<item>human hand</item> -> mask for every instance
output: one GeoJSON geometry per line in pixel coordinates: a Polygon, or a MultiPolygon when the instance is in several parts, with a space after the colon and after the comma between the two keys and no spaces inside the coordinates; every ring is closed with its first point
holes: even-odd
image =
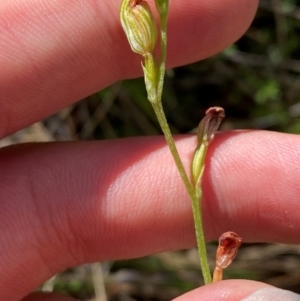
{"type": "MultiPolygon", "coordinates": [[[[1,189],[0,224],[1,243],[0,248],[0,300],[19,301],[45,280],[68,267],[88,262],[137,257],[156,252],[190,247],[195,245],[193,225],[190,204],[169,152],[162,137],[151,137],[116,141],[59,143],[23,145],[0,149],[0,185],[1,189]]],[[[0,6],[0,25],[2,36],[0,43],[0,103],[0,137],[5,136],[51,114],[64,107],[120,79],[141,75],[140,57],[131,52],[119,23],[120,1],[110,2],[86,0],[71,1],[3,0],[0,6]]],[[[214,239],[226,230],[234,230],[247,241],[274,241],[299,244],[298,194],[299,169],[295,164],[299,159],[298,136],[266,132],[232,132],[217,135],[210,148],[209,159],[204,180],[203,212],[207,239],[214,239]]],[[[171,2],[169,25],[169,66],[180,65],[204,58],[219,51],[239,37],[251,22],[257,5],[254,0],[204,2],[193,0],[171,2]]],[[[178,298],[182,301],[195,299],[208,300],[240,300],[260,288],[270,287],[258,282],[231,280],[205,286],[178,298]]],[[[186,166],[189,164],[196,141],[194,137],[179,137],[177,142],[186,166]]],[[[26,301],[66,301],[68,297],[35,293],[25,298],[26,301]]]]}

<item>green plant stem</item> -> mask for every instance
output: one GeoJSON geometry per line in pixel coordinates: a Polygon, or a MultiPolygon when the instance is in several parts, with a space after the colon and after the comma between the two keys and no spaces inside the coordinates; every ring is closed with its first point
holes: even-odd
{"type": "Polygon", "coordinates": [[[161,3],[160,8],[159,6],[158,10],[160,17],[160,26],[161,46],[160,58],[159,75],[158,85],[157,89],[158,99],[161,100],[163,88],[164,79],[166,62],[167,46],[167,26],[168,6],[168,0],[167,0],[163,2],[165,3],[161,3]]]}
{"type": "Polygon", "coordinates": [[[205,284],[211,283],[212,281],[211,275],[208,263],[201,213],[201,203],[202,195],[200,186],[194,189],[188,177],[181,160],[176,146],[165,116],[162,104],[162,95],[165,72],[166,64],[167,42],[167,26],[168,6],[169,0],[156,0],[156,4],[160,17],[161,50],[160,55],[160,62],[158,71],[157,94],[156,92],[157,99],[153,101],[149,99],[152,105],[172,155],[178,170],[186,188],[192,203],[192,209],[195,227],[196,236],[199,255],[200,263],[205,284]]]}
{"type": "Polygon", "coordinates": [[[160,26],[162,26],[164,25],[165,28],[162,27],[161,36],[161,60],[159,68],[159,78],[157,90],[158,92],[158,98],[161,99],[162,95],[164,79],[166,62],[166,54],[167,36],[166,29],[166,22],[160,21],[163,23],[165,23],[160,26]]]}
{"type": "Polygon", "coordinates": [[[192,209],[195,227],[198,250],[201,268],[205,284],[208,284],[212,282],[212,280],[208,262],[205,241],[202,221],[201,210],[201,204],[202,194],[199,189],[198,193],[192,186],[186,172],[177,150],[173,137],[171,133],[163,110],[162,104],[160,100],[152,104],[154,110],[164,135],[173,157],[178,170],[186,188],[192,203],[192,209]]]}

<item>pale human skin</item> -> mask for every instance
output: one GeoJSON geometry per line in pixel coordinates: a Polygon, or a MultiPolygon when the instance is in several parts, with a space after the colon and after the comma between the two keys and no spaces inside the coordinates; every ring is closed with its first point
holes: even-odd
{"type": "MultiPolygon", "coordinates": [[[[22,145],[0,149],[0,240],[0,300],[20,301],[45,280],[68,267],[88,262],[136,257],[158,252],[193,247],[195,243],[190,204],[169,152],[162,137],[153,137],[106,141],[22,145]]],[[[73,1],[63,0],[0,0],[0,137],[3,137],[56,112],[60,109],[121,79],[141,76],[140,57],[131,52],[119,22],[120,1],[80,0],[73,1]]],[[[221,233],[229,230],[237,232],[246,241],[266,241],[290,243],[299,243],[299,182],[300,136],[260,131],[243,132],[228,132],[217,135],[210,148],[204,182],[204,218],[207,240],[216,239],[221,233]]],[[[256,12],[257,0],[232,0],[190,1],[178,0],[170,2],[168,66],[172,67],[196,61],[217,53],[240,37],[249,26],[256,12]]],[[[238,301],[267,284],[250,281],[230,280],[203,287],[178,297],[178,301],[198,300],[207,301],[221,300],[238,301]]],[[[188,167],[196,141],[194,136],[181,136],[176,139],[185,165],[188,167]]],[[[27,301],[64,301],[73,299],[66,296],[35,293],[23,299],[27,301]]]]}

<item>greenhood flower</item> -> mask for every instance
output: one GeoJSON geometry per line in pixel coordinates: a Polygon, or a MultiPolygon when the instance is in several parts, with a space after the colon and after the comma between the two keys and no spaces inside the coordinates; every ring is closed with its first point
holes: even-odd
{"type": "Polygon", "coordinates": [[[123,0],[121,8],[120,15],[121,23],[126,35],[132,50],[135,52],[144,56],[150,53],[153,53],[157,40],[157,26],[154,19],[152,12],[147,2],[143,0],[123,0]]]}

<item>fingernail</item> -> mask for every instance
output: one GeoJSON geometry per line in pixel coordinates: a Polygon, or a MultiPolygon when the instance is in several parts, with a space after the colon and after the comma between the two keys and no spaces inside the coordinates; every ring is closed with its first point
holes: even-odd
{"type": "Polygon", "coordinates": [[[247,297],[241,300],[242,301],[292,301],[300,301],[300,295],[294,293],[286,290],[274,288],[275,287],[268,287],[260,289],[247,297]]]}

